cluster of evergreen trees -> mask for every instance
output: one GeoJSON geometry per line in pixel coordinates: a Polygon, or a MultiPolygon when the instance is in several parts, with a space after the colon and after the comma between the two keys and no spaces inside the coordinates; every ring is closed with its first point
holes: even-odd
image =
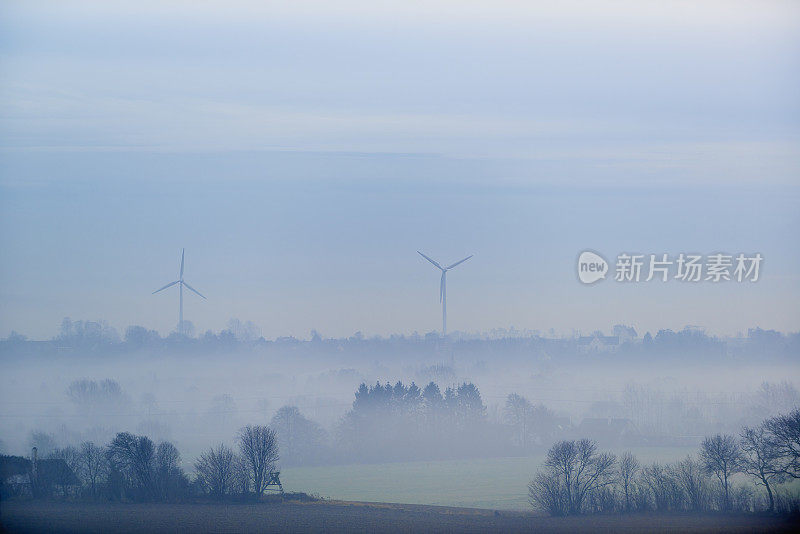
{"type": "Polygon", "coordinates": [[[438,385],[433,382],[421,389],[413,382],[409,385],[398,382],[394,385],[377,383],[373,386],[361,385],[356,393],[352,409],[346,414],[337,429],[337,443],[345,454],[366,460],[373,459],[377,460],[429,458],[433,455],[461,456],[484,452],[487,439],[487,426],[486,407],[476,386],[466,382],[454,387],[447,387],[443,393],[438,385]]]}
{"type": "Polygon", "coordinates": [[[519,394],[508,395],[501,419],[487,417],[487,409],[477,387],[472,382],[442,389],[433,381],[421,389],[413,382],[407,386],[401,382],[377,384],[370,386],[362,383],[356,391],[352,407],[334,428],[332,436],[315,422],[307,418],[294,405],[280,408],[270,422],[270,427],[276,431],[281,448],[283,465],[305,465],[372,461],[421,460],[530,453],[549,441],[559,430],[555,413],[540,404],[536,406],[519,394]]]}

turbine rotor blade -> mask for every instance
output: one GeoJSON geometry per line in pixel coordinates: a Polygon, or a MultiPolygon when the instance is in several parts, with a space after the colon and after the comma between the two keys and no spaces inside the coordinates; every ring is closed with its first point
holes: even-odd
{"type": "Polygon", "coordinates": [[[471,255],[467,257],[445,268],[449,270],[473,257],[475,255],[471,255]]]}
{"type": "Polygon", "coordinates": [[[444,297],[446,274],[446,270],[443,270],[442,273],[440,284],[440,303],[442,302],[444,297]]]}
{"type": "Polygon", "coordinates": [[[180,270],[180,274],[179,278],[182,280],[183,279],[184,269],[184,257],[185,249],[182,249],[181,263],[180,270]]]}
{"type": "Polygon", "coordinates": [[[419,251],[417,251],[418,253],[419,254],[426,259],[435,266],[440,269],[443,269],[443,267],[437,262],[419,251]]]}
{"type": "Polygon", "coordinates": [[[168,284],[153,292],[152,294],[155,294],[178,283],[181,281],[179,280],[178,280],[168,284]]]}
{"type": "Polygon", "coordinates": [[[185,281],[181,283],[187,287],[187,288],[201,297],[205,299],[207,299],[206,297],[193,288],[187,283],[185,281]]]}

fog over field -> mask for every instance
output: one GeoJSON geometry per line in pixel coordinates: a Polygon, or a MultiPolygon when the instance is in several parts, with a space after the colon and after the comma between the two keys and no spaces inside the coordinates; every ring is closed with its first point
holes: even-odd
{"type": "Polygon", "coordinates": [[[385,517],[374,531],[395,529],[407,503],[431,530],[469,530],[471,514],[488,530],[536,528],[535,515],[558,531],[605,516],[611,529],[660,524],[658,517],[685,514],[696,529],[720,520],[768,529],[800,515],[800,11],[800,3],[782,0],[394,1],[292,1],[0,1],[0,497],[21,530],[48,523],[48,512],[76,523],[99,508],[97,529],[111,531],[119,509],[137,529],[172,531],[170,506],[193,518],[192,505],[232,531],[251,530],[271,505],[287,531],[336,524],[346,531],[363,516],[385,517]],[[135,522],[153,506],[159,525],[135,522]]]}
{"type": "MultiPolygon", "coordinates": [[[[62,447],[88,441],[107,442],[120,430],[139,433],[178,444],[189,470],[194,456],[220,442],[233,444],[239,428],[247,424],[277,424],[279,441],[295,450],[283,450],[281,465],[308,465],[541,454],[555,439],[582,436],[612,447],[694,447],[710,432],[732,432],[793,408],[798,402],[796,356],[798,336],[753,329],[746,338],[719,339],[693,329],[632,337],[620,344],[618,336],[545,337],[529,333],[499,331],[481,336],[455,333],[446,341],[435,334],[408,337],[323,339],[316,334],[308,340],[256,338],[251,325],[232,320],[230,329],[193,338],[175,334],[166,339],[140,328],[129,328],[123,341],[101,323],[65,321],[62,334],[47,343],[10,339],[2,342],[0,433],[5,451],[23,455],[31,446],[62,447]],[[538,410],[528,429],[521,427],[508,396],[518,394],[538,410]],[[469,413],[447,412],[447,389],[470,400],[469,413]],[[442,406],[439,423],[425,427],[436,406],[425,388],[432,382],[438,385],[442,406]],[[359,387],[377,385],[385,406],[357,401],[359,387]],[[598,337],[618,344],[588,349],[588,342],[598,337]],[[468,434],[470,446],[453,446],[468,434]],[[391,440],[374,435],[391,431],[391,440]],[[461,389],[474,384],[475,392],[461,389]],[[300,414],[285,410],[295,406],[300,414]]],[[[635,330],[617,325],[616,333],[635,330]]]]}

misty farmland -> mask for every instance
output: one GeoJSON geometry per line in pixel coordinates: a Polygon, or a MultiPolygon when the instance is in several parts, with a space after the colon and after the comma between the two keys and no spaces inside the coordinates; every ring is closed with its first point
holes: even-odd
{"type": "MultiPolygon", "coordinates": [[[[308,340],[260,338],[248,324],[233,320],[227,330],[192,337],[174,334],[165,338],[139,327],[128,328],[122,337],[102,323],[64,320],[61,333],[51,341],[33,342],[15,334],[2,342],[0,434],[3,454],[28,458],[34,446],[41,459],[60,458],[73,463],[90,445],[104,452],[127,440],[147,439],[155,466],[164,454],[178,477],[153,488],[177,485],[169,498],[244,494],[254,491],[254,476],[240,475],[252,482],[234,482],[243,428],[267,428],[274,433],[277,459],[270,459],[267,471],[279,473],[285,491],[336,499],[447,505],[560,514],[630,508],[632,498],[639,510],[761,510],[769,507],[764,485],[738,468],[730,474],[729,497],[722,499],[720,478],[702,467],[701,444],[714,435],[739,437],[745,427],[757,430],[764,421],[793,411],[800,401],[792,359],[798,351],[798,336],[754,329],[742,338],[720,339],[695,329],[640,335],[632,328],[618,325],[610,333],[561,338],[510,330],[477,335],[454,334],[445,340],[436,334],[371,338],[326,339],[315,332],[308,340]],[[591,455],[614,457],[612,482],[588,490],[579,504],[542,501],[531,487],[547,488],[542,466],[551,465],[554,443],[578,444],[591,440],[591,455]],[[232,468],[225,490],[215,489],[202,469],[229,455],[232,468]],[[619,486],[619,467],[630,450],[636,461],[635,499],[619,486]],[[703,489],[702,504],[676,489],[681,478],[696,476],[703,489]],[[670,488],[681,495],[663,496],[670,488]]],[[[156,489],[145,491],[134,476],[109,493],[110,473],[104,470],[89,493],[118,500],[156,500],[156,489]]],[[[797,502],[790,475],[772,479],[773,509],[789,510],[797,502]]],[[[76,493],[54,484],[50,491],[54,497],[76,493]]]]}
{"type": "Polygon", "coordinates": [[[800,98],[800,2],[783,0],[694,2],[577,0],[549,1],[152,1],[0,1],[0,533],[101,532],[444,532],[800,532],[800,98]]]}

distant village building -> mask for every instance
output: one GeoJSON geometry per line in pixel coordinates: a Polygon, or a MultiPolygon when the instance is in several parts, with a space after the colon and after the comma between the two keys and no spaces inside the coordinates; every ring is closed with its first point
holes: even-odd
{"type": "Polygon", "coordinates": [[[623,325],[613,325],[612,336],[607,336],[598,330],[587,336],[580,336],[576,338],[577,352],[582,354],[601,353],[614,353],[618,351],[621,346],[627,343],[635,343],[638,339],[638,335],[634,327],[623,325]]]}
{"type": "Polygon", "coordinates": [[[613,353],[617,351],[620,345],[620,340],[618,336],[605,336],[598,332],[597,332],[590,336],[582,336],[577,339],[577,351],[583,354],[598,353],[613,353]]]}
{"type": "Polygon", "coordinates": [[[0,456],[0,481],[2,484],[2,497],[22,495],[31,495],[31,464],[29,460],[18,456],[5,456],[0,456]]]}
{"type": "Polygon", "coordinates": [[[614,325],[612,331],[612,335],[618,337],[620,345],[627,343],[632,343],[636,341],[638,337],[636,330],[632,327],[624,325],[614,325]]]}
{"type": "Polygon", "coordinates": [[[52,495],[57,488],[64,493],[70,492],[80,485],[80,481],[72,470],[63,459],[38,459],[36,449],[34,448],[30,459],[19,456],[0,456],[0,493],[4,499],[10,496],[19,496],[38,497],[52,495]]]}

